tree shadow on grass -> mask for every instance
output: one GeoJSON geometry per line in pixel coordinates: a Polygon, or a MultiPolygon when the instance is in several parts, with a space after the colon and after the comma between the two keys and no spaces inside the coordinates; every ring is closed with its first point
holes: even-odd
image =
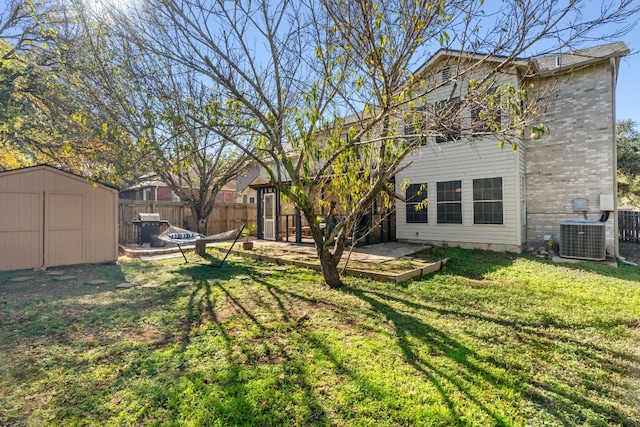
{"type": "MultiPolygon", "coordinates": [[[[349,400],[359,396],[364,399],[376,402],[380,406],[379,411],[383,413],[388,410],[383,402],[387,400],[395,400],[397,396],[397,391],[387,389],[371,381],[364,370],[355,365],[340,352],[341,343],[331,342],[324,338],[324,334],[311,319],[307,318],[306,313],[292,312],[291,301],[295,301],[296,305],[301,303],[311,309],[337,317],[345,323],[366,331],[366,327],[357,323],[358,315],[347,309],[340,304],[320,298],[311,298],[273,284],[268,281],[257,278],[254,280],[265,288],[275,302],[282,319],[290,322],[301,342],[308,346],[313,359],[312,364],[328,362],[332,369],[331,375],[335,374],[343,382],[355,387],[357,391],[346,398],[343,402],[335,403],[332,411],[345,419],[358,419],[357,409],[351,406],[349,400]]],[[[311,395],[318,395],[322,394],[324,386],[319,389],[310,387],[305,391],[311,395]]],[[[362,414],[362,422],[366,424],[376,417],[371,414],[362,414]]],[[[392,420],[397,418],[403,419],[402,414],[385,413],[385,418],[392,420]]],[[[401,420],[398,424],[405,424],[401,420]]],[[[321,383],[322,379],[316,378],[321,383]]]]}
{"type": "MultiPolygon", "coordinates": [[[[573,347],[575,353],[588,360],[596,361],[611,370],[619,373],[628,371],[630,363],[640,365],[640,358],[603,346],[591,341],[585,342],[573,338],[576,327],[589,328],[594,326],[590,324],[578,325],[554,319],[551,324],[547,318],[540,321],[527,321],[520,319],[508,319],[499,317],[493,314],[481,313],[470,307],[467,311],[456,310],[424,301],[417,302],[379,291],[369,289],[365,291],[368,296],[407,307],[415,311],[426,311],[436,313],[443,316],[453,316],[458,318],[479,321],[501,326],[514,331],[521,340],[522,344],[540,348],[542,350],[552,348],[562,344],[567,344],[573,347]]],[[[608,323],[598,320],[599,327],[607,326],[611,328],[619,326],[620,322],[612,322],[608,323]]],[[[351,292],[353,288],[345,287],[344,291],[351,292]]],[[[636,327],[639,323],[632,323],[629,327],[636,327]]],[[[479,335],[476,339],[483,339],[479,335]]]]}
{"type": "MultiPolygon", "coordinates": [[[[497,392],[511,390],[507,395],[523,393],[541,409],[563,425],[573,425],[577,422],[590,422],[590,414],[594,413],[602,419],[628,426],[636,425],[636,421],[612,408],[585,397],[584,390],[577,389],[574,384],[565,383],[561,378],[544,382],[535,379],[530,372],[522,371],[518,373],[517,389],[512,387],[508,379],[496,377],[492,368],[515,369],[493,356],[482,356],[472,349],[411,314],[423,310],[462,319],[473,318],[480,321],[494,323],[513,330],[527,338],[519,343],[523,346],[535,347],[540,351],[566,343],[570,344],[582,358],[608,368],[612,366],[621,371],[629,368],[628,361],[618,361],[620,355],[593,344],[573,340],[567,336],[553,337],[541,331],[539,325],[515,322],[494,317],[440,308],[395,297],[384,293],[345,286],[341,290],[368,302],[375,312],[383,314],[392,324],[396,335],[396,340],[406,362],[432,383],[449,409],[450,415],[458,423],[464,423],[457,413],[462,411],[461,405],[467,406],[469,402],[489,417],[493,425],[509,425],[510,421],[502,413],[484,400],[484,391],[497,392]],[[451,396],[463,394],[464,398],[455,402],[451,396]],[[424,352],[425,347],[429,349],[428,354],[424,352]],[[481,391],[476,388],[482,384],[481,391]]],[[[591,386],[603,392],[612,392],[605,385],[590,381],[591,386]]],[[[640,361],[629,361],[637,365],[640,361]]]]}
{"type": "Polygon", "coordinates": [[[462,421],[458,412],[458,406],[449,396],[458,393],[464,395],[466,401],[477,407],[491,419],[493,425],[504,426],[510,425],[508,420],[484,402],[471,390],[472,386],[476,386],[480,383],[486,384],[490,387],[495,387],[500,380],[474,361],[481,359],[474,351],[458,342],[439,330],[408,314],[401,313],[381,299],[375,298],[364,291],[354,288],[343,288],[348,292],[369,303],[376,312],[381,313],[393,324],[398,345],[402,352],[404,360],[429,381],[437,389],[441,399],[447,406],[450,416],[458,425],[462,421]],[[444,356],[456,365],[454,374],[450,373],[429,359],[444,356]],[[425,355],[415,347],[414,340],[429,348],[429,355],[425,355]]]}
{"type": "Polygon", "coordinates": [[[240,396],[244,399],[247,392],[254,395],[251,404],[251,412],[246,414],[237,414],[232,421],[236,424],[286,423],[286,407],[296,400],[295,395],[301,392],[306,398],[297,404],[306,407],[302,411],[306,419],[305,423],[326,423],[326,413],[315,397],[315,393],[304,364],[299,361],[294,349],[290,349],[287,344],[282,342],[282,329],[263,322],[274,321],[277,316],[293,327],[292,316],[278,297],[272,292],[267,293],[274,301],[265,301],[263,296],[256,293],[236,292],[224,281],[202,283],[205,289],[205,298],[211,302],[210,294],[215,291],[235,308],[235,313],[230,316],[240,318],[245,328],[254,330],[254,337],[246,342],[233,335],[227,330],[226,322],[215,315],[215,303],[207,303],[208,312],[225,338],[226,358],[236,375],[226,380],[237,389],[240,396]],[[272,388],[261,388],[255,398],[256,389],[247,390],[247,377],[259,376],[266,365],[266,371],[272,371],[266,377],[254,378],[271,384],[272,388]],[[264,321],[254,310],[263,312],[266,307],[268,314],[264,321]],[[262,346],[255,347],[255,340],[263,342],[262,346]],[[278,309],[270,310],[272,305],[278,309]]]}
{"type": "MultiPolygon", "coordinates": [[[[225,349],[224,366],[233,373],[225,376],[225,383],[231,392],[213,406],[225,405],[228,417],[224,419],[233,424],[292,424],[294,419],[301,425],[329,425],[328,415],[321,401],[322,390],[317,389],[315,384],[323,379],[311,376],[318,357],[330,363],[338,376],[346,378],[359,389],[363,396],[393,399],[393,394],[375,385],[356,369],[343,361],[341,356],[317,333],[300,306],[332,310],[339,316],[349,316],[348,310],[341,310],[338,304],[288,291],[262,278],[257,274],[252,275],[252,284],[259,284],[258,290],[246,290],[252,286],[222,281],[210,282],[205,280],[197,281],[197,286],[191,293],[187,313],[188,320],[184,324],[182,352],[186,352],[193,343],[188,337],[193,336],[194,326],[206,316],[205,322],[213,320],[214,327],[223,336],[225,349]],[[262,389],[258,397],[250,385],[258,371],[262,371],[259,381],[271,385],[262,389]],[[234,409],[236,392],[244,399],[249,395],[255,396],[248,402],[249,406],[241,406],[244,412],[234,409]],[[228,306],[222,314],[215,309],[223,301],[235,310],[231,313],[228,306]],[[296,418],[288,418],[291,406],[295,405],[296,418]],[[252,335],[249,340],[239,337],[246,334],[252,335]],[[265,376],[264,369],[271,372],[265,376]],[[307,359],[313,355],[313,360],[307,359]]],[[[339,406],[340,414],[348,418],[353,416],[351,408],[339,406]]]]}
{"type": "Polygon", "coordinates": [[[231,268],[226,271],[216,270],[216,281],[210,280],[210,271],[197,266],[188,266],[180,271],[189,271],[194,279],[194,285],[184,289],[189,292],[181,323],[180,342],[175,355],[181,368],[180,378],[169,386],[166,394],[168,417],[175,420],[183,419],[186,413],[191,413],[192,421],[200,425],[210,425],[218,421],[228,425],[269,425],[290,424],[291,403],[298,401],[295,413],[306,420],[304,424],[326,424],[326,412],[314,397],[315,393],[304,364],[300,362],[295,350],[282,343],[281,329],[265,323],[263,306],[278,307],[268,314],[266,321],[273,321],[272,316],[278,316],[288,322],[291,316],[282,304],[272,294],[260,295],[248,291],[242,283],[235,280],[237,273],[253,273],[251,268],[231,268]],[[189,369],[188,365],[194,365],[193,353],[202,351],[198,347],[205,345],[212,353],[203,352],[201,356],[211,366],[211,370],[189,369]],[[200,401],[195,404],[179,397],[194,389],[199,390],[200,401]],[[214,336],[215,346],[203,342],[203,336],[214,336]],[[274,301],[263,301],[269,295],[274,301]],[[301,401],[297,396],[306,396],[301,401]]]}
{"type": "MultiPolygon", "coordinates": [[[[89,352],[106,350],[94,360],[78,354],[48,357],[43,364],[61,356],[61,368],[74,373],[49,380],[50,406],[56,408],[56,419],[63,424],[83,420],[97,424],[113,416],[114,407],[128,418],[120,420],[122,424],[142,424],[156,422],[206,424],[217,422],[230,425],[329,424],[340,416],[347,417],[348,407],[339,407],[340,413],[327,409],[327,396],[317,389],[317,372],[310,371],[309,354],[330,364],[341,379],[356,387],[363,396],[376,402],[392,396],[395,390],[383,389],[369,380],[367,374],[338,351],[340,343],[332,342],[303,314],[336,316],[346,325],[357,325],[356,334],[368,333],[359,322],[367,315],[378,324],[384,318],[392,326],[399,353],[405,362],[436,389],[452,423],[463,424],[470,422],[459,412],[467,404],[486,416],[493,425],[506,425],[510,420],[492,403],[484,400],[477,387],[500,391],[511,391],[510,384],[494,374],[494,369],[513,369],[497,357],[481,355],[470,345],[452,337],[423,319],[418,313],[423,311],[511,328],[520,340],[517,344],[542,351],[546,348],[567,343],[583,358],[604,365],[609,361],[621,371],[629,368],[617,359],[623,356],[599,346],[570,339],[570,325],[553,324],[553,330],[534,322],[519,322],[479,311],[463,312],[451,307],[404,297],[381,285],[364,290],[354,286],[331,292],[297,289],[260,277],[261,266],[231,264],[218,269],[192,264],[160,266],[177,274],[166,286],[148,290],[134,288],[117,294],[118,298],[110,303],[73,302],[60,307],[73,315],[50,340],[54,346],[74,351],[71,329],[80,325],[98,331],[95,344],[88,345],[89,352]],[[127,342],[118,343],[114,330],[156,325],[159,336],[151,336],[142,329],[139,337],[127,337],[127,342]],[[353,295],[371,309],[355,314],[353,306],[341,301],[340,292],[353,295]],[[102,378],[92,373],[97,365],[104,370],[114,366],[119,370],[102,378]],[[171,286],[183,279],[177,276],[192,277],[193,285],[182,288],[171,286]],[[253,276],[250,284],[235,279],[238,273],[253,276]]],[[[585,420],[585,412],[590,411],[624,425],[633,425],[633,420],[589,399],[565,382],[553,383],[538,380],[526,372],[521,372],[522,390],[557,422],[568,425],[577,420],[585,420]]],[[[41,366],[37,352],[25,358],[25,364],[41,366]]],[[[25,375],[39,382],[47,372],[25,375]]],[[[54,316],[59,312],[42,310],[41,317],[54,316]]]]}
{"type": "MultiPolygon", "coordinates": [[[[276,307],[266,320],[274,316],[290,319],[290,313],[275,301],[260,301],[265,297],[275,294],[255,295],[247,292],[233,277],[238,272],[248,273],[247,269],[234,269],[223,274],[228,277],[217,282],[197,278],[191,286],[180,288],[159,288],[146,291],[157,304],[170,304],[182,295],[183,301],[173,307],[178,317],[173,320],[176,329],[160,341],[127,347],[125,354],[112,354],[111,362],[122,366],[108,386],[109,394],[124,399],[120,411],[127,416],[119,421],[125,424],[145,424],[160,419],[170,423],[188,422],[197,425],[291,425],[293,419],[305,420],[302,424],[327,425],[326,413],[318,401],[305,364],[299,357],[299,350],[282,343],[282,330],[264,322],[257,309],[266,303],[276,307]]],[[[85,375],[65,380],[65,394],[55,393],[50,404],[55,405],[55,418],[64,423],[82,419],[99,422],[100,413],[107,417],[112,409],[110,399],[99,398],[105,385],[88,382],[85,375]]],[[[93,367],[72,366],[78,371],[87,372],[93,367]]],[[[128,306],[127,310],[135,310],[137,306],[128,306]]],[[[194,269],[196,274],[209,275],[194,269]]]]}

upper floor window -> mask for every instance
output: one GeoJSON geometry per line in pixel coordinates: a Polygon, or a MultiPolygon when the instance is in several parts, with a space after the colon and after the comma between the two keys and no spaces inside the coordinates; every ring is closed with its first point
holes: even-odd
{"type": "Polygon", "coordinates": [[[447,100],[442,100],[435,103],[435,110],[437,123],[435,142],[438,143],[453,141],[459,138],[461,134],[460,115],[460,106],[458,102],[459,97],[455,97],[447,100]]]}
{"type": "Polygon", "coordinates": [[[404,135],[411,137],[410,142],[420,143],[420,145],[426,145],[426,137],[422,134],[426,129],[426,119],[425,115],[426,111],[426,106],[419,106],[412,112],[407,113],[404,124],[404,135]]]}
{"type": "Polygon", "coordinates": [[[501,128],[501,114],[500,97],[496,93],[496,89],[494,88],[489,90],[486,96],[481,98],[476,105],[471,107],[471,134],[484,134],[493,132],[501,128]]]}
{"type": "Polygon", "coordinates": [[[473,179],[473,186],[474,224],[503,224],[503,186],[501,177],[491,178],[473,179]]]}
{"type": "Polygon", "coordinates": [[[462,224],[462,195],[461,180],[452,180],[454,181],[437,182],[437,224],[443,224],[449,223],[456,224],[462,224]]]}
{"type": "Polygon", "coordinates": [[[406,192],[405,207],[406,205],[406,223],[428,223],[428,218],[427,205],[425,201],[427,198],[427,186],[426,182],[421,184],[411,184],[407,187],[406,192]]]}

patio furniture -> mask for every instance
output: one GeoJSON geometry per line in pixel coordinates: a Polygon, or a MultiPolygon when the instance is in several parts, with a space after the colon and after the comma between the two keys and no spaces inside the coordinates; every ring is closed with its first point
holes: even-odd
{"type": "Polygon", "coordinates": [[[166,242],[173,243],[177,245],[186,263],[188,263],[187,259],[181,245],[195,243],[197,253],[202,256],[205,254],[206,243],[230,240],[233,239],[233,243],[218,266],[210,265],[213,267],[221,267],[226,260],[234,245],[247,225],[243,225],[240,229],[235,229],[209,236],[206,236],[200,233],[196,233],[191,231],[170,225],[165,231],[157,237],[166,242]]]}

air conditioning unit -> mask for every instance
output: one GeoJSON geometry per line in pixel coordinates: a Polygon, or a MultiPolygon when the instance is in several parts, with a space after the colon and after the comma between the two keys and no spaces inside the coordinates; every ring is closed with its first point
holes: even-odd
{"type": "Polygon", "coordinates": [[[605,235],[606,237],[605,223],[594,220],[570,220],[560,223],[560,257],[590,260],[603,260],[606,258],[605,235]]]}

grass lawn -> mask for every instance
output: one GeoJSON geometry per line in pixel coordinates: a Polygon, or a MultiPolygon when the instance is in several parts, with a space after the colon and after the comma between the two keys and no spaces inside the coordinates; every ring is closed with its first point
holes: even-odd
{"type": "Polygon", "coordinates": [[[31,425],[303,426],[308,425],[399,426],[640,425],[640,267],[614,268],[589,264],[557,265],[532,257],[437,247],[423,257],[450,257],[446,270],[400,285],[346,277],[344,289],[328,290],[317,272],[291,267],[281,272],[272,265],[234,258],[222,269],[183,263],[181,258],[150,262],[123,259],[119,265],[66,267],[63,271],[75,279],[59,280],[34,271],[0,272],[0,426],[31,425]],[[115,284],[126,281],[137,284],[160,283],[158,288],[115,289],[115,284]],[[87,279],[104,279],[109,283],[89,285],[87,279]],[[20,275],[33,276],[24,282],[9,281],[20,275]],[[176,283],[192,280],[191,286],[177,287],[176,283]]]}

